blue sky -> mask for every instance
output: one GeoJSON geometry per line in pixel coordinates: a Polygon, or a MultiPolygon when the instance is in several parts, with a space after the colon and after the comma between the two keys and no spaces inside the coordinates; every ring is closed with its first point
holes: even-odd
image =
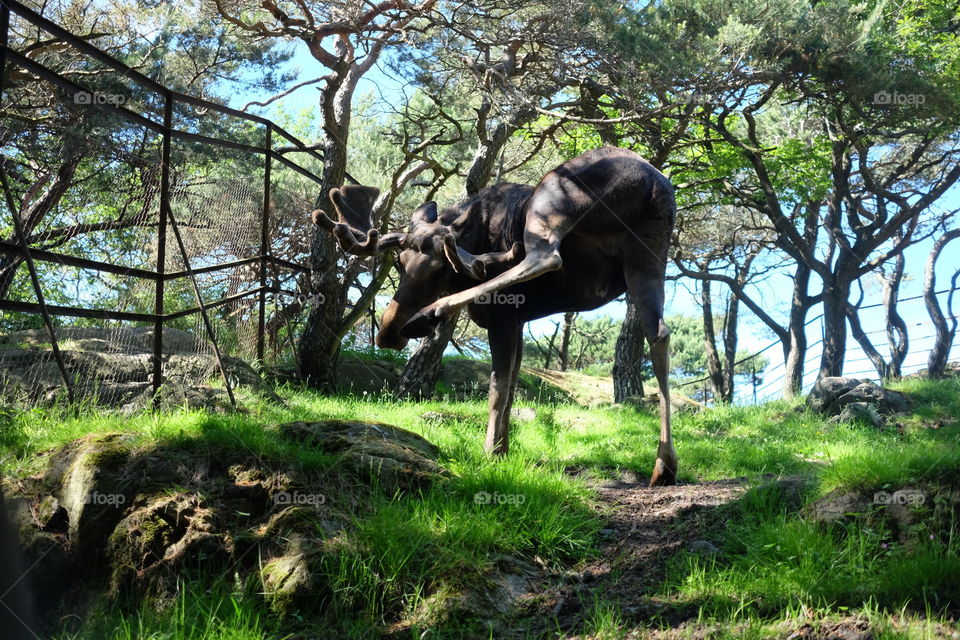
{"type": "MultiPolygon", "coordinates": [[[[932,341],[926,337],[932,333],[929,316],[921,299],[900,304],[900,312],[910,328],[911,350],[906,363],[908,372],[925,366],[926,352],[932,341]]],[[[401,83],[381,68],[374,68],[359,84],[356,97],[371,93],[394,105],[403,101],[401,83]]],[[[922,295],[923,271],[933,240],[928,240],[907,250],[906,263],[907,280],[902,284],[901,299],[922,295]]],[[[741,315],[740,338],[741,350],[757,351],[774,342],[774,337],[756,317],[744,308],[741,315]]],[[[765,309],[785,312],[793,282],[785,275],[769,279],[758,288],[765,309]]],[[[315,85],[300,90],[257,112],[268,117],[275,117],[280,109],[291,115],[317,104],[318,97],[315,85]]],[[[666,314],[700,315],[695,297],[688,290],[693,283],[668,283],[666,314]]],[[[300,81],[317,77],[323,70],[302,45],[298,45],[294,55],[287,65],[289,70],[296,71],[300,81]]],[[[946,288],[954,271],[960,267],[960,241],[945,250],[938,264],[938,289],[946,288]]],[[[850,336],[845,373],[853,374],[872,369],[856,341],[850,336]]],[[[882,309],[863,313],[864,330],[868,332],[883,330],[882,309]]],[[[626,309],[623,303],[613,302],[585,316],[609,315],[620,319],[626,309]]],[[[783,367],[780,347],[774,347],[765,353],[771,364],[767,383],[777,376],[776,366],[783,367]]],[[[938,203],[941,208],[960,208],[960,189],[954,188],[938,203]]],[[[552,329],[556,318],[546,318],[531,324],[536,335],[552,329]]],[[[240,106],[254,99],[264,99],[267,95],[246,94],[235,95],[230,106],[240,106]]],[[[865,305],[879,303],[881,294],[879,285],[868,289],[865,305]]],[[[880,353],[886,353],[886,338],[881,334],[871,336],[880,353]]],[[[820,337],[821,327],[815,323],[809,328],[810,342],[816,342],[820,337]]],[[[808,357],[815,360],[808,365],[808,369],[815,372],[817,351],[814,347],[808,357]]],[[[807,316],[812,319],[822,311],[818,305],[807,316]]],[[[814,293],[820,289],[815,277],[811,289],[814,293]]],[[[960,345],[952,356],[960,358],[960,345]]],[[[775,317],[783,317],[782,313],[774,313],[775,317]]],[[[874,280],[868,275],[864,280],[874,280]]],[[[860,377],[870,377],[869,372],[860,377]]]]}

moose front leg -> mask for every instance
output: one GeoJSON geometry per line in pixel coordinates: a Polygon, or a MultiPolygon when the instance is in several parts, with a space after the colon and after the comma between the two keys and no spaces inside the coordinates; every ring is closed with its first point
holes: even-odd
{"type": "Polygon", "coordinates": [[[520,362],[520,356],[522,341],[522,325],[518,322],[500,320],[491,324],[488,334],[491,352],[492,366],[489,389],[489,408],[487,433],[485,443],[485,449],[489,454],[501,456],[507,454],[509,449],[510,414],[520,362]]]}
{"type": "Polygon", "coordinates": [[[670,414],[671,404],[668,382],[670,333],[664,322],[660,318],[656,336],[651,342],[651,359],[658,385],[660,404],[660,416],[661,428],[657,455],[652,476],[650,482],[650,486],[676,485],[678,462],[672,438],[670,414]]]}

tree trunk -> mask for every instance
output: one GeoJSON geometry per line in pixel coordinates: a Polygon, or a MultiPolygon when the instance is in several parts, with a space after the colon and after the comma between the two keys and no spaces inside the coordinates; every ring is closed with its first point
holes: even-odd
{"type": "Polygon", "coordinates": [[[631,299],[627,295],[627,305],[626,314],[616,344],[614,365],[612,371],[614,390],[614,401],[620,403],[630,397],[643,397],[644,393],[642,370],[642,364],[644,360],[644,339],[640,317],[631,299]]]}
{"type": "Polygon", "coordinates": [[[441,368],[443,354],[455,331],[459,312],[443,319],[438,325],[434,334],[423,338],[407,362],[402,373],[397,386],[396,397],[401,398],[424,399],[432,397],[441,368]]]}
{"type": "MultiPolygon", "coordinates": [[[[726,393],[724,382],[724,373],[723,368],[716,345],[716,334],[714,326],[711,285],[710,280],[701,280],[700,283],[702,299],[701,303],[704,332],[704,343],[708,377],[710,381],[715,401],[725,401],[726,393]]],[[[705,403],[707,398],[703,398],[705,403]]]]}
{"type": "Polygon", "coordinates": [[[782,391],[783,397],[788,398],[797,396],[802,392],[803,384],[804,365],[808,346],[805,323],[807,314],[811,305],[808,293],[809,281],[811,274],[810,266],[800,261],[797,266],[794,276],[794,285],[791,303],[790,318],[788,328],[788,342],[784,345],[785,365],[784,383],[782,391]]]}
{"type": "Polygon", "coordinates": [[[897,307],[899,291],[905,268],[905,259],[902,252],[895,257],[893,272],[889,278],[884,278],[883,287],[883,301],[886,317],[886,333],[890,351],[890,358],[889,369],[884,379],[900,380],[902,373],[902,364],[905,359],[909,346],[907,325],[898,312],[897,307]]]}
{"type": "MultiPolygon", "coordinates": [[[[313,230],[310,260],[310,296],[314,303],[305,323],[298,350],[304,381],[326,392],[334,392],[336,381],[336,367],[340,346],[344,296],[337,275],[337,247],[332,235],[316,225],[313,230]]],[[[319,207],[328,208],[330,190],[343,184],[346,172],[346,144],[349,127],[352,89],[345,87],[341,90],[332,81],[323,92],[322,108],[327,136],[324,145],[324,170],[320,193],[319,207]]]]}
{"type": "Polygon", "coordinates": [[[736,358],[738,343],[738,337],[737,333],[739,312],[739,302],[735,295],[730,295],[724,320],[723,342],[724,346],[724,365],[723,370],[724,380],[722,401],[729,404],[733,402],[735,390],[736,358]]]}
{"type": "Polygon", "coordinates": [[[851,333],[860,345],[864,352],[875,368],[881,380],[887,379],[890,374],[890,368],[882,356],[873,345],[868,336],[863,330],[860,321],[857,308],[849,307],[847,316],[851,329],[851,333]]]}
{"type": "MultiPolygon", "coordinates": [[[[19,214],[25,236],[30,236],[48,214],[60,201],[72,184],[77,169],[82,157],[78,155],[70,155],[64,159],[56,174],[41,196],[34,198],[31,204],[19,214]]],[[[17,272],[23,260],[21,256],[3,254],[0,258],[0,299],[6,299],[17,272]]],[[[15,243],[15,236],[7,241],[15,243]]],[[[33,185],[31,189],[37,189],[40,185],[33,185]]]]}
{"type": "Polygon", "coordinates": [[[956,328],[956,321],[950,327],[945,318],[935,294],[936,290],[936,277],[935,270],[937,261],[944,247],[954,239],[960,237],[960,229],[954,229],[946,233],[936,240],[926,263],[924,281],[924,299],[927,310],[936,331],[935,342],[928,356],[928,377],[938,379],[944,377],[947,363],[956,328]]]}
{"type": "Polygon", "coordinates": [[[561,344],[558,355],[559,367],[560,371],[565,372],[568,370],[569,362],[569,351],[571,335],[576,312],[566,312],[563,317],[563,323],[561,344]]]}
{"type": "Polygon", "coordinates": [[[823,301],[823,325],[824,329],[823,349],[818,379],[834,376],[841,376],[843,371],[846,345],[846,311],[848,304],[850,281],[841,272],[824,282],[823,301]]]}

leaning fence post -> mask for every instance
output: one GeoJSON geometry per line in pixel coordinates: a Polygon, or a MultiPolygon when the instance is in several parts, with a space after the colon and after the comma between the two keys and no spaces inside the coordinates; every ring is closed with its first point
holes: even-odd
{"type": "Polygon", "coordinates": [[[262,367],[264,356],[265,314],[268,255],[270,248],[269,237],[270,207],[271,183],[272,123],[267,123],[266,128],[264,148],[265,152],[263,199],[261,222],[260,269],[260,283],[258,327],[256,348],[257,357],[262,367]]]}
{"type": "Polygon", "coordinates": [[[165,276],[165,260],[167,217],[170,210],[169,188],[173,96],[169,89],[163,92],[164,100],[163,125],[161,153],[161,170],[156,271],[158,276],[155,282],[153,365],[152,381],[153,385],[153,409],[159,408],[159,393],[162,381],[163,325],[165,276]]]}
{"type": "Polygon", "coordinates": [[[227,393],[232,405],[236,407],[236,402],[213,328],[194,273],[191,266],[184,242],[172,212],[168,210],[169,221],[182,258],[187,275],[191,282],[199,309],[209,338],[213,349],[216,361],[226,388],[227,393]]]}

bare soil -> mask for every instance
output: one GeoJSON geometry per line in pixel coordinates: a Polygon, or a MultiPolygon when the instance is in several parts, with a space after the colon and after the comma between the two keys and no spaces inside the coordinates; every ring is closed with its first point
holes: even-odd
{"type": "MultiPolygon", "coordinates": [[[[680,554],[723,553],[719,534],[734,504],[749,487],[745,477],[667,487],[648,488],[646,479],[628,473],[615,481],[605,482],[595,487],[610,519],[601,534],[605,540],[597,557],[574,571],[547,574],[520,603],[508,629],[504,629],[494,637],[576,640],[608,640],[609,636],[590,634],[590,618],[598,602],[613,608],[620,620],[618,639],[629,640],[643,638],[705,640],[738,631],[698,622],[698,604],[664,594],[661,585],[670,562],[680,554]]],[[[852,615],[835,620],[787,620],[769,632],[784,640],[873,640],[878,635],[866,620],[852,615]]],[[[937,625],[932,637],[960,638],[957,630],[937,625]]],[[[778,481],[796,487],[804,478],[790,477],[778,481]]]]}
{"type": "Polygon", "coordinates": [[[578,639],[590,637],[582,634],[596,603],[607,603],[617,611],[624,625],[642,627],[645,634],[662,626],[678,626],[696,615],[696,606],[684,608],[657,595],[670,559],[681,553],[697,553],[690,546],[710,548],[703,542],[720,545],[714,537],[723,519],[724,507],[736,501],[747,488],[746,479],[732,479],[666,487],[647,487],[647,480],[629,472],[618,479],[605,482],[595,487],[610,520],[601,532],[604,540],[598,557],[575,570],[549,576],[520,607],[521,613],[512,632],[515,637],[533,637],[578,639]]]}

